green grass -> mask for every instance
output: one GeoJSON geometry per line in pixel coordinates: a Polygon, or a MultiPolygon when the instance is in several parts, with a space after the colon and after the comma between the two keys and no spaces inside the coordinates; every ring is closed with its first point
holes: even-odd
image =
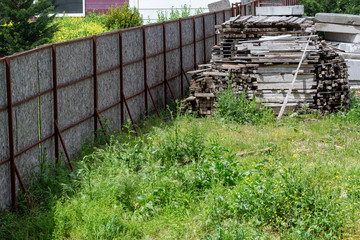
{"type": "MultiPolygon", "coordinates": [[[[71,173],[61,167],[42,165],[42,172],[32,184],[30,190],[36,208],[33,212],[27,211],[26,202],[22,197],[17,214],[5,213],[0,219],[0,239],[280,239],[344,239],[359,238],[360,200],[360,149],[359,104],[354,98],[350,112],[323,116],[315,113],[266,123],[257,121],[252,124],[214,118],[196,118],[186,115],[174,117],[167,122],[161,122],[153,116],[139,127],[141,133],[137,138],[129,129],[111,136],[110,145],[85,146],[78,158],[75,171],[71,173]]],[[[257,118],[260,114],[254,114],[250,119],[257,118]]]]}

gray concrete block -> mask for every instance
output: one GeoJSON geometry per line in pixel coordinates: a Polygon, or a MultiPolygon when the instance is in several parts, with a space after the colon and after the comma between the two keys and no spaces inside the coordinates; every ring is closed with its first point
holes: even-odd
{"type": "Polygon", "coordinates": [[[119,35],[118,33],[114,33],[114,34],[102,36],[97,37],[96,41],[97,49],[97,71],[99,72],[107,70],[120,65],[119,50],[119,35]]]}
{"type": "Polygon", "coordinates": [[[315,20],[320,22],[329,23],[343,24],[350,25],[360,25],[360,16],[358,15],[345,14],[329,13],[317,13],[315,16],[315,20]]]}
{"type": "Polygon", "coordinates": [[[323,23],[315,23],[315,30],[318,31],[325,32],[338,33],[355,34],[359,34],[360,32],[360,26],[346,25],[335,24],[323,23]]]}
{"type": "Polygon", "coordinates": [[[158,53],[163,52],[163,26],[161,25],[156,25],[154,26],[148,27],[145,29],[146,43],[146,55],[148,56],[153,55],[158,53]]]}
{"type": "Polygon", "coordinates": [[[199,64],[203,64],[204,62],[204,42],[202,41],[196,43],[196,63],[199,64]]]}
{"type": "Polygon", "coordinates": [[[124,63],[128,63],[139,59],[143,57],[143,38],[142,29],[134,29],[136,30],[127,31],[123,32],[122,36],[123,52],[123,59],[124,63]]]}
{"type": "Polygon", "coordinates": [[[10,172],[10,163],[6,163],[2,165],[0,165],[0,210],[5,209],[5,208],[10,206],[11,204],[11,191],[10,172]]]}
{"type": "MultiPolygon", "coordinates": [[[[172,79],[169,83],[172,89],[174,94],[177,99],[181,99],[181,78],[179,77],[175,77],[177,78],[172,79]]],[[[172,97],[170,100],[173,101],[172,97]]]]}
{"type": "Polygon", "coordinates": [[[356,59],[360,60],[360,53],[339,53],[339,55],[343,57],[345,59],[356,59]]]}
{"type": "Polygon", "coordinates": [[[52,50],[51,48],[47,48],[37,52],[37,68],[38,74],[39,88],[40,92],[53,88],[53,68],[52,63],[53,65],[52,58],[52,50]]]}
{"type": "MultiPolygon", "coordinates": [[[[7,110],[0,112],[0,121],[1,125],[0,132],[0,162],[5,159],[9,158],[9,141],[8,122],[8,114],[7,110]]],[[[1,173],[0,171],[0,175],[1,177],[1,173]]]]}
{"type": "Polygon", "coordinates": [[[256,15],[259,16],[300,16],[304,15],[304,6],[302,5],[298,5],[294,6],[276,6],[260,7],[256,7],[256,15]]]}
{"type": "Polygon", "coordinates": [[[54,108],[53,93],[51,92],[39,97],[40,109],[39,107],[40,115],[40,120],[41,138],[42,138],[46,137],[55,132],[54,123],[54,108]]]}
{"type": "Polygon", "coordinates": [[[347,53],[360,53],[360,44],[344,43],[340,43],[337,48],[338,48],[346,52],[347,53]]]}
{"type": "Polygon", "coordinates": [[[12,95],[12,99],[13,103],[18,102],[25,99],[38,93],[39,84],[38,67],[38,57],[37,52],[11,59],[10,64],[11,73],[12,95]]]}
{"type": "Polygon", "coordinates": [[[137,93],[144,90],[144,63],[142,62],[137,62],[139,63],[132,64],[124,67],[124,93],[126,97],[128,97],[137,93]]]}
{"type": "Polygon", "coordinates": [[[223,0],[219,1],[208,4],[208,7],[210,12],[214,12],[227,9],[231,8],[230,1],[228,0],[223,0]]]}
{"type": "Polygon", "coordinates": [[[115,103],[120,101],[121,97],[120,80],[120,70],[118,69],[98,76],[98,106],[99,110],[106,108],[115,103]]]}
{"type": "Polygon", "coordinates": [[[175,51],[168,52],[167,55],[167,75],[168,79],[180,73],[181,72],[180,59],[180,50],[173,50],[175,51]]]}
{"type": "Polygon", "coordinates": [[[6,80],[6,72],[5,61],[0,61],[0,108],[5,107],[7,104],[7,97],[6,80]]]}
{"type": "Polygon", "coordinates": [[[203,31],[203,20],[202,15],[195,17],[195,30],[196,40],[199,40],[203,38],[204,37],[203,34],[204,34],[203,31]]]}
{"type": "Polygon", "coordinates": [[[84,40],[82,41],[64,45],[57,46],[57,67],[58,85],[66,83],[85,77],[91,76],[93,73],[93,44],[92,40],[84,40]]]}
{"type": "Polygon", "coordinates": [[[360,43],[360,34],[351,34],[341,33],[329,32],[325,32],[324,37],[325,40],[335,41],[339,42],[356,43],[360,43]]]}
{"type": "Polygon", "coordinates": [[[206,37],[211,36],[215,34],[215,15],[206,15],[205,18],[205,35],[206,37]]]}
{"type": "Polygon", "coordinates": [[[182,41],[184,45],[193,42],[194,38],[193,33],[193,20],[191,19],[184,19],[186,20],[182,20],[182,41]]]}
{"type": "MultiPolygon", "coordinates": [[[[85,143],[90,142],[91,144],[94,130],[94,118],[92,118],[66,131],[62,132],[62,136],[63,136],[66,148],[69,154],[72,158],[76,158],[76,154],[77,155],[79,150],[85,143]]],[[[66,161],[67,162],[62,145],[60,143],[60,153],[61,151],[63,156],[62,160],[66,161]]]]}
{"type": "Polygon", "coordinates": [[[231,16],[232,18],[232,10],[226,10],[225,13],[225,21],[229,20],[230,18],[231,16]]]}
{"type": "Polygon", "coordinates": [[[170,22],[172,23],[168,23],[165,25],[166,35],[166,49],[172,49],[180,46],[180,35],[179,26],[179,22],[170,22]]]}
{"type": "MultiPolygon", "coordinates": [[[[121,124],[121,104],[117,105],[112,108],[105,111],[100,114],[102,122],[107,125],[110,129],[112,131],[116,131],[120,130],[121,124]]],[[[101,129],[100,122],[98,125],[98,129],[101,129]]]]}
{"type": "Polygon", "coordinates": [[[160,82],[164,81],[164,56],[162,55],[160,55],[155,57],[147,59],[147,73],[148,83],[149,87],[160,82]]]}
{"type": "Polygon", "coordinates": [[[94,112],[93,78],[80,82],[76,84],[65,87],[58,90],[58,101],[59,123],[59,128],[63,128],[84,118],[88,116],[94,112]]]}
{"type": "Polygon", "coordinates": [[[53,137],[45,141],[41,144],[41,157],[45,158],[48,165],[49,164],[54,163],[55,157],[55,137],[53,137]]]}
{"type": "Polygon", "coordinates": [[[14,142],[15,151],[18,152],[22,150],[26,147],[37,142],[39,137],[38,120],[38,99],[34,99],[13,108],[14,142]]]}
{"type": "MultiPolygon", "coordinates": [[[[15,163],[22,179],[25,184],[29,182],[33,176],[37,173],[39,173],[39,155],[40,151],[39,150],[39,146],[38,146],[29,150],[17,157],[16,156],[15,163]]],[[[17,179],[17,185],[18,191],[21,191],[19,182],[17,179]]]]}
{"type": "Polygon", "coordinates": [[[360,60],[346,60],[346,63],[348,67],[348,79],[350,83],[353,80],[360,80],[360,60]]]}
{"type": "MultiPolygon", "coordinates": [[[[164,107],[164,85],[160,85],[160,86],[151,89],[151,93],[155,103],[158,109],[159,110],[164,107]]],[[[155,113],[155,109],[154,105],[150,96],[150,94],[148,94],[149,112],[151,113],[155,113]]],[[[169,91],[168,88],[167,91],[169,91]]]]}
{"type": "MultiPolygon", "coordinates": [[[[137,123],[138,123],[140,119],[144,116],[145,112],[145,97],[144,93],[128,100],[127,101],[132,117],[136,124],[137,123]]],[[[125,120],[128,121],[128,120],[130,121],[129,115],[126,108],[125,109],[125,120]]],[[[148,102],[150,107],[151,102],[148,102]]]]}
{"type": "Polygon", "coordinates": [[[209,62],[212,56],[211,54],[211,50],[212,48],[215,44],[215,39],[213,38],[208,38],[210,39],[206,39],[206,62],[209,62]]]}
{"type": "Polygon", "coordinates": [[[194,66],[194,46],[192,45],[190,45],[183,48],[183,67],[185,71],[190,68],[194,66]]]}

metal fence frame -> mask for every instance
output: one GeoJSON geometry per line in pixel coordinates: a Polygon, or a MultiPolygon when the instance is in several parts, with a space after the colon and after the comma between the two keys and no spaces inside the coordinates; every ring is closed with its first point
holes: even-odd
{"type": "Polygon", "coordinates": [[[199,42],[203,43],[204,48],[203,55],[204,62],[208,61],[206,52],[212,50],[206,48],[206,40],[214,37],[215,45],[218,40],[215,34],[206,35],[205,28],[205,17],[208,15],[213,15],[215,20],[214,24],[221,24],[217,21],[218,17],[222,15],[222,23],[227,19],[226,15],[231,15],[231,9],[204,14],[186,18],[135,27],[69,41],[40,47],[32,50],[20,53],[0,59],[6,63],[6,84],[7,106],[0,107],[0,112],[8,110],[8,125],[9,157],[5,159],[0,159],[0,166],[6,163],[10,163],[11,204],[14,209],[17,203],[17,188],[16,177],[20,186],[26,197],[31,208],[32,206],[31,201],[27,193],[26,187],[14,160],[26,152],[38,146],[48,140],[54,137],[54,149],[56,162],[60,160],[60,144],[63,149],[69,166],[73,170],[71,162],[70,154],[68,153],[62,133],[75,127],[88,120],[94,118],[94,129],[95,135],[100,125],[103,126],[100,115],[110,109],[120,105],[121,113],[121,125],[125,125],[125,108],[134,128],[136,124],[127,101],[144,93],[145,115],[149,115],[149,108],[148,95],[159,117],[160,117],[156,103],[152,95],[152,89],[163,85],[163,94],[165,106],[168,102],[168,93],[170,93],[172,99],[175,100],[175,95],[170,85],[170,81],[180,77],[181,85],[181,97],[184,97],[184,80],[189,84],[189,80],[186,72],[197,67],[197,53],[196,46],[199,42]],[[36,142],[16,152],[14,146],[14,127],[13,108],[45,95],[53,93],[54,104],[53,105],[53,120],[54,128],[51,134],[41,138],[36,142]],[[12,98],[12,81],[10,60],[43,50],[46,49],[51,49],[52,61],[52,87],[37,93],[20,101],[14,102],[12,98]],[[86,117],[74,123],[68,125],[59,129],[58,90],[93,78],[94,93],[93,98],[94,102],[93,113],[86,117]],[[58,84],[58,80],[57,47],[74,43],[86,40],[92,40],[93,74],[66,83],[58,84]],[[120,64],[107,70],[98,71],[97,64],[97,37],[106,35],[119,35],[119,50],[120,64]],[[98,106],[98,77],[104,74],[119,69],[120,73],[120,84],[121,94],[120,101],[101,109],[98,106]],[[143,57],[127,63],[123,62],[123,50],[124,48],[122,38],[123,33],[130,31],[138,30],[142,29],[143,53],[143,57]],[[124,82],[124,67],[143,61],[144,67],[144,89],[130,96],[125,95],[124,82]],[[152,55],[146,55],[146,37],[145,30],[150,27],[163,25],[163,51],[152,55]],[[162,82],[149,86],[147,76],[147,60],[162,55],[164,56],[164,78],[162,82]],[[180,46],[175,48],[167,49],[166,44],[166,31],[165,24],[177,22],[179,26],[180,46]],[[180,56],[181,72],[173,76],[168,76],[167,68],[166,54],[176,50],[180,51],[180,56]],[[193,41],[183,45],[182,21],[192,19],[193,27],[193,41]],[[183,48],[190,45],[194,45],[194,65],[187,69],[184,69],[183,58],[183,48]],[[200,40],[196,38],[195,20],[202,17],[203,36],[200,40]]]}

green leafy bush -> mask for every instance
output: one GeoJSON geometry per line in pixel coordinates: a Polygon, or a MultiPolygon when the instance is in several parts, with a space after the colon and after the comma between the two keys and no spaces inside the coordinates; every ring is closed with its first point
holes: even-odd
{"type": "Polygon", "coordinates": [[[106,32],[106,29],[102,23],[102,22],[105,17],[102,15],[91,15],[84,18],[82,17],[68,17],[56,18],[54,21],[59,25],[59,31],[55,33],[51,41],[53,43],[66,41],[78,38],[81,38],[98,34],[106,32]]]}
{"type": "MultiPolygon", "coordinates": [[[[180,17],[183,18],[191,16],[191,7],[185,4],[183,5],[182,5],[180,10],[173,7],[171,8],[170,13],[168,18],[168,12],[166,11],[158,11],[157,13],[158,17],[157,22],[160,22],[170,20],[174,20],[180,18],[180,17]]],[[[200,8],[194,12],[194,15],[198,15],[203,13],[204,11],[204,9],[200,8]]]]}
{"type": "Polygon", "coordinates": [[[142,25],[143,23],[143,17],[135,7],[131,9],[129,5],[126,1],[123,6],[118,6],[117,4],[114,8],[110,8],[107,15],[106,15],[104,23],[106,28],[112,30],[114,30],[128,28],[142,25]]]}
{"type": "Polygon", "coordinates": [[[321,12],[326,13],[337,13],[356,14],[360,14],[360,8],[359,1],[357,0],[301,0],[301,4],[304,5],[305,14],[308,16],[313,16],[317,13],[321,12]]]}
{"type": "Polygon", "coordinates": [[[216,110],[215,115],[228,121],[242,123],[240,124],[248,123],[255,124],[259,124],[271,122],[274,118],[274,114],[270,108],[264,106],[260,107],[258,103],[257,104],[254,97],[252,101],[248,101],[246,92],[243,92],[239,97],[231,90],[230,83],[228,89],[222,92],[217,95],[217,99],[216,110]]]}
{"type": "Polygon", "coordinates": [[[33,0],[1,0],[0,5],[0,57],[31,49],[49,42],[57,30],[57,25],[53,23],[54,16],[49,16],[53,9],[53,5],[48,1],[44,0],[40,0],[34,3],[33,0]],[[30,21],[30,19],[36,15],[36,21],[30,21]]]}

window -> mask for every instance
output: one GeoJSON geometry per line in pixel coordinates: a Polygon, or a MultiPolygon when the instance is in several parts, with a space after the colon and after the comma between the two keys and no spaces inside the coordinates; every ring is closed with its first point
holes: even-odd
{"type": "Polygon", "coordinates": [[[47,0],[50,1],[54,6],[54,12],[58,13],[58,16],[62,16],[64,12],[66,16],[85,16],[85,0],[47,0]]]}

